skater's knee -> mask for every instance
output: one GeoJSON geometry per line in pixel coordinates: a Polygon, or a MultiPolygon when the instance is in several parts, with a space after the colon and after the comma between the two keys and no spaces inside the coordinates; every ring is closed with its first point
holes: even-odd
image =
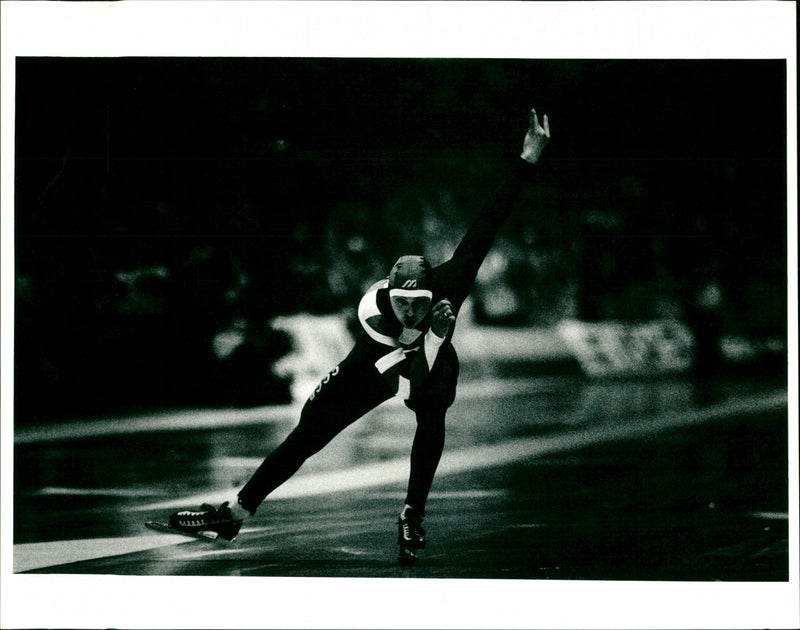
{"type": "Polygon", "coordinates": [[[313,411],[313,404],[312,406],[308,400],[305,404],[302,409],[299,417],[299,421],[296,429],[304,428],[310,426],[315,415],[313,411]]]}
{"type": "Polygon", "coordinates": [[[433,413],[444,413],[453,403],[456,397],[456,391],[459,372],[459,364],[454,354],[443,356],[440,364],[438,360],[433,370],[426,380],[417,387],[412,386],[411,397],[406,402],[406,406],[416,412],[422,410],[429,410],[433,413]]]}
{"type": "Polygon", "coordinates": [[[333,415],[330,409],[326,409],[325,405],[321,405],[319,400],[314,400],[310,399],[304,405],[301,411],[298,424],[295,430],[302,432],[311,432],[318,431],[319,428],[331,423],[333,419],[333,415]]]}
{"type": "Polygon", "coordinates": [[[335,418],[321,417],[314,413],[309,413],[304,410],[301,414],[299,422],[287,439],[296,444],[304,454],[306,458],[320,451],[325,446],[340,432],[342,428],[335,418]]]}
{"type": "Polygon", "coordinates": [[[444,435],[445,429],[446,408],[422,408],[416,410],[416,414],[417,430],[431,436],[438,435],[444,435]]]}
{"type": "Polygon", "coordinates": [[[454,402],[456,395],[455,383],[450,387],[444,387],[425,390],[414,395],[409,399],[405,401],[406,406],[418,415],[422,414],[428,417],[442,416],[442,422],[447,410],[454,402]]]}
{"type": "Polygon", "coordinates": [[[320,451],[334,436],[330,432],[322,431],[319,427],[307,422],[301,421],[295,429],[291,432],[286,441],[289,444],[301,454],[304,460],[320,451]]]}

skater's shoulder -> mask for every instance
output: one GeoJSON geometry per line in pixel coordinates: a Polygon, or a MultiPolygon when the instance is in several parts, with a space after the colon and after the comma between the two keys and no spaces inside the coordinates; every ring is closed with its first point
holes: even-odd
{"type": "Polygon", "coordinates": [[[396,347],[397,343],[396,338],[402,327],[388,315],[391,311],[388,300],[388,279],[384,279],[371,285],[360,301],[358,309],[358,316],[360,324],[371,339],[385,345],[396,347]]]}
{"type": "Polygon", "coordinates": [[[359,317],[363,315],[368,317],[380,314],[379,297],[382,289],[387,290],[383,292],[388,292],[388,279],[383,279],[370,286],[362,297],[360,301],[358,309],[359,317]]]}

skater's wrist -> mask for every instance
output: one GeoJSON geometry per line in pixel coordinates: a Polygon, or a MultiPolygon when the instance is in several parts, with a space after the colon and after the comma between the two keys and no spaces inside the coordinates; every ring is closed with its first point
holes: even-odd
{"type": "Polygon", "coordinates": [[[433,331],[429,329],[425,336],[424,343],[424,352],[429,371],[432,368],[438,354],[439,349],[443,343],[445,339],[436,335],[433,331]]]}
{"type": "Polygon", "coordinates": [[[432,328],[427,331],[425,339],[426,343],[436,347],[439,347],[445,340],[446,336],[440,336],[435,333],[432,328]]]}

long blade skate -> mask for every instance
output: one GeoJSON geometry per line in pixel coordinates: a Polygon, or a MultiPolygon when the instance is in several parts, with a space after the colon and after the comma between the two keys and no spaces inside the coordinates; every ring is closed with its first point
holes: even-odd
{"type": "Polygon", "coordinates": [[[411,547],[401,545],[398,558],[398,563],[402,566],[410,566],[414,565],[417,559],[417,550],[411,547]]]}
{"type": "Polygon", "coordinates": [[[207,541],[219,541],[227,543],[231,542],[219,536],[218,532],[208,531],[188,532],[176,529],[170,526],[167,522],[151,520],[144,523],[147,528],[163,533],[175,534],[191,538],[207,541]]]}

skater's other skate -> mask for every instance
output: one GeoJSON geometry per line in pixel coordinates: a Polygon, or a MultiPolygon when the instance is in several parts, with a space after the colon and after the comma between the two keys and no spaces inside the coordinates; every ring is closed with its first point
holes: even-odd
{"type": "Polygon", "coordinates": [[[409,565],[415,563],[417,556],[417,551],[425,548],[425,531],[421,525],[424,516],[417,510],[410,506],[406,506],[398,519],[398,541],[400,546],[399,563],[405,565],[409,565]]]}

